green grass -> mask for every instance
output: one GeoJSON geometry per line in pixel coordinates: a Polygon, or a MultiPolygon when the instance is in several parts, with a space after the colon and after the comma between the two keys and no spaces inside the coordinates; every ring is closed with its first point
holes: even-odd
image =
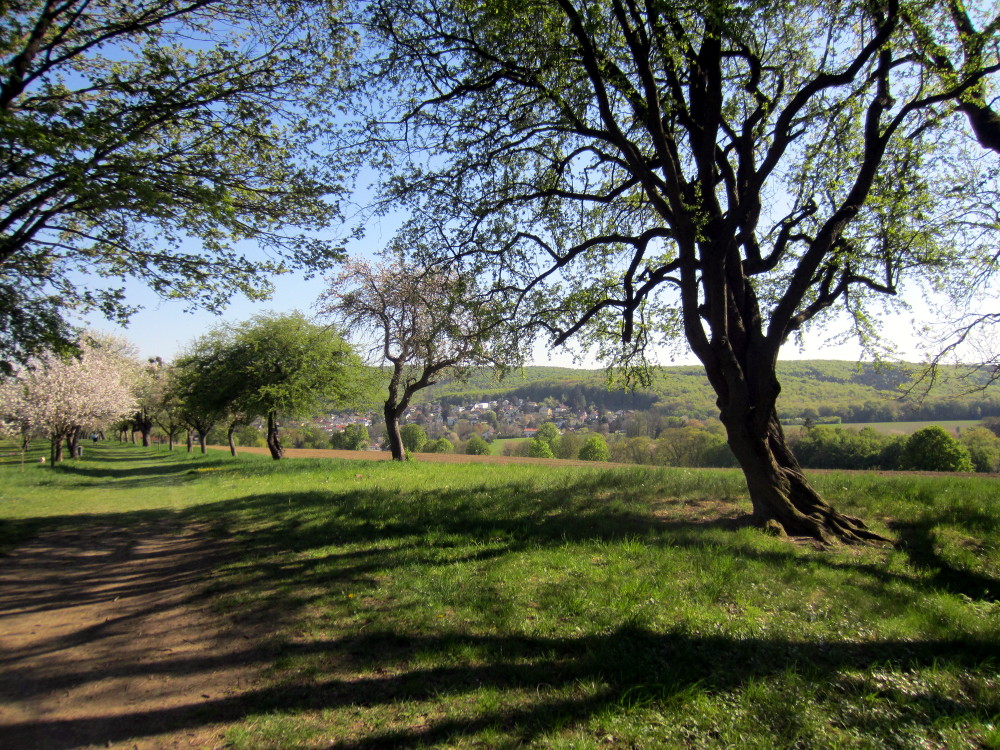
{"type": "Polygon", "coordinates": [[[108,445],[61,467],[3,465],[0,539],[12,544],[46,524],[84,524],[94,515],[124,523],[158,512],[222,527],[238,541],[239,554],[220,570],[213,587],[220,611],[247,627],[264,625],[271,634],[267,678],[225,737],[235,748],[776,748],[1000,748],[1000,489],[993,479],[829,474],[814,479],[831,501],[902,541],[898,548],[818,550],[769,537],[738,523],[749,508],[740,474],[730,471],[634,468],[606,471],[554,466],[405,464],[194,455],[108,445]]]}

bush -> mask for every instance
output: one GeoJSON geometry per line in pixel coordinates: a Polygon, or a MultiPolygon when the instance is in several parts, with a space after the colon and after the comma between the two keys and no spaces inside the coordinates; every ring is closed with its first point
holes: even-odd
{"type": "Polygon", "coordinates": [[[543,440],[535,437],[528,442],[527,456],[534,458],[555,458],[554,454],[549,444],[543,440]]]}
{"type": "Polygon", "coordinates": [[[370,444],[370,438],[368,430],[366,426],[353,424],[348,426],[342,431],[333,433],[330,437],[329,441],[332,448],[343,450],[367,450],[370,444]]]}
{"type": "Polygon", "coordinates": [[[984,472],[991,473],[1000,471],[1000,440],[993,431],[984,427],[977,427],[963,431],[960,439],[962,444],[969,452],[974,467],[977,472],[984,472]]]}
{"type": "Polygon", "coordinates": [[[404,424],[400,429],[400,433],[402,442],[405,449],[414,452],[419,452],[425,446],[428,441],[427,435],[424,429],[421,425],[414,423],[404,424]]]}
{"type": "Polygon", "coordinates": [[[480,435],[472,435],[469,439],[465,446],[465,453],[468,455],[490,455],[490,446],[480,435]]]}
{"type": "Polygon", "coordinates": [[[940,426],[931,426],[914,432],[906,442],[902,455],[902,468],[910,470],[937,471],[973,471],[974,467],[968,450],[940,426]]]}
{"type": "Polygon", "coordinates": [[[423,447],[423,452],[430,453],[450,453],[454,451],[454,444],[446,438],[443,437],[437,440],[426,442],[423,447]]]}
{"type": "Polygon", "coordinates": [[[589,436],[580,449],[579,458],[588,461],[610,461],[610,452],[605,439],[602,434],[596,433],[589,436]]]}

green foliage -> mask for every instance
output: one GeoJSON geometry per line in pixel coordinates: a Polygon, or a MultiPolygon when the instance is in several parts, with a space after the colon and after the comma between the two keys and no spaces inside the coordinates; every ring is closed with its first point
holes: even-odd
{"type": "Polygon", "coordinates": [[[539,440],[548,444],[554,451],[557,446],[560,436],[560,432],[557,426],[551,422],[546,422],[539,427],[534,437],[539,440]]]}
{"type": "Polygon", "coordinates": [[[91,310],[123,323],[134,310],[115,280],[139,279],[159,295],[218,309],[236,292],[257,300],[269,293],[268,275],[296,268],[314,269],[329,266],[337,257],[326,242],[288,233],[288,226],[316,230],[336,218],[336,174],[318,159],[306,166],[315,127],[328,120],[328,110],[310,106],[319,97],[331,96],[344,54],[350,49],[325,3],[233,0],[181,3],[170,0],[101,0],[52,3],[30,0],[5,7],[0,37],[0,252],[4,264],[0,282],[0,369],[50,346],[65,349],[73,342],[72,315],[91,310]],[[247,240],[264,252],[237,246],[247,240]]]}
{"type": "Polygon", "coordinates": [[[278,414],[288,417],[310,417],[331,406],[349,407],[364,401],[373,385],[372,378],[348,343],[333,330],[310,322],[300,312],[283,314],[261,314],[241,324],[218,327],[196,341],[188,353],[178,359],[182,393],[192,408],[213,412],[240,414],[246,419],[278,414]]]}
{"type": "Polygon", "coordinates": [[[531,438],[527,443],[526,456],[534,458],[555,458],[554,453],[549,443],[536,437],[531,438]]]}
{"type": "Polygon", "coordinates": [[[1000,438],[991,430],[985,427],[977,427],[961,432],[960,441],[969,452],[971,460],[977,472],[989,472],[994,473],[1000,471],[1000,438]]]}
{"type": "Polygon", "coordinates": [[[899,456],[904,438],[882,434],[869,427],[857,431],[823,426],[818,426],[804,431],[790,441],[791,446],[800,463],[808,468],[847,469],[885,469],[890,470],[899,468],[899,456]]]}
{"type": "Polygon", "coordinates": [[[603,435],[595,433],[587,437],[583,445],[580,449],[579,456],[580,460],[593,461],[610,461],[611,457],[607,443],[603,435]]]}
{"type": "Polygon", "coordinates": [[[246,447],[263,447],[265,443],[264,437],[260,429],[253,425],[244,425],[235,429],[234,438],[239,446],[246,447]]]}
{"type": "Polygon", "coordinates": [[[465,448],[465,453],[468,455],[489,455],[491,451],[489,444],[480,435],[472,435],[466,443],[465,448]]]}
{"type": "Polygon", "coordinates": [[[329,437],[329,446],[335,449],[348,450],[367,450],[370,444],[370,435],[367,427],[363,425],[353,424],[345,426],[344,430],[335,432],[329,437]]]}
{"type": "Polygon", "coordinates": [[[425,430],[421,425],[414,423],[409,423],[404,425],[400,429],[400,433],[404,448],[408,451],[413,452],[418,452],[422,450],[427,442],[428,438],[425,430]]]}
{"type": "Polygon", "coordinates": [[[444,436],[436,440],[426,442],[423,447],[423,452],[428,453],[450,453],[454,452],[454,444],[444,436]]]}
{"type": "Polygon", "coordinates": [[[901,463],[903,468],[913,470],[954,472],[959,471],[973,471],[974,469],[968,450],[959,442],[940,427],[932,426],[913,433],[907,440],[903,450],[901,463]]]}

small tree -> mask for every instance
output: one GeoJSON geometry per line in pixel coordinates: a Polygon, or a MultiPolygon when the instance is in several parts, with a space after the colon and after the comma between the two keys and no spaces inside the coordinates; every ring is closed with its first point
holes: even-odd
{"type": "Polygon", "coordinates": [[[935,425],[914,432],[906,442],[903,452],[902,461],[904,469],[913,470],[950,472],[974,470],[968,450],[942,428],[935,425]]]}
{"type": "Polygon", "coordinates": [[[537,436],[530,439],[527,450],[527,456],[534,458],[553,458],[555,457],[551,447],[548,442],[540,439],[537,436]]]}
{"type": "Polygon", "coordinates": [[[598,433],[594,433],[587,438],[580,450],[579,457],[581,460],[592,461],[610,461],[611,458],[609,449],[604,436],[598,433]]]}
{"type": "Polygon", "coordinates": [[[454,450],[454,444],[444,436],[436,440],[427,442],[424,447],[423,452],[430,453],[452,453],[454,450]]]}
{"type": "Polygon", "coordinates": [[[400,427],[400,434],[403,445],[406,451],[413,452],[420,452],[429,438],[421,425],[414,423],[409,423],[400,427]]]}
{"type": "Polygon", "coordinates": [[[553,453],[557,450],[560,437],[560,432],[557,426],[551,422],[547,422],[539,427],[534,437],[539,440],[548,444],[553,453]]]}
{"type": "Polygon", "coordinates": [[[465,453],[468,455],[490,455],[490,446],[480,435],[474,435],[470,437],[465,446],[465,453]]]}
{"type": "Polygon", "coordinates": [[[335,404],[341,406],[361,402],[372,382],[354,351],[335,331],[308,321],[300,312],[281,315],[263,314],[237,326],[221,326],[198,340],[191,352],[179,361],[188,374],[185,390],[187,401],[204,416],[216,415],[217,419],[229,414],[232,424],[244,424],[258,417],[266,419],[266,442],[272,457],[277,461],[285,453],[279,437],[279,416],[312,416],[322,408],[335,404]]]}
{"type": "Polygon", "coordinates": [[[333,280],[318,302],[320,312],[342,322],[348,329],[370,336],[374,341],[372,352],[377,362],[389,364],[388,394],[383,409],[389,446],[394,460],[406,460],[399,422],[415,394],[446,376],[462,378],[475,366],[502,366],[515,349],[503,346],[500,311],[480,294],[473,278],[464,275],[455,267],[421,267],[398,260],[383,265],[355,259],[346,264],[343,272],[333,280]]]}
{"type": "Polygon", "coordinates": [[[368,429],[362,425],[352,424],[346,426],[344,430],[337,432],[331,435],[329,441],[332,448],[340,450],[367,450],[370,444],[370,437],[368,429]]]}

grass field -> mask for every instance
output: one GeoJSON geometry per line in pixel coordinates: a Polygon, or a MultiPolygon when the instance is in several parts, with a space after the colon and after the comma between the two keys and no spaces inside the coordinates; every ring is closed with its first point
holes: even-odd
{"type": "Polygon", "coordinates": [[[194,455],[104,444],[87,450],[87,459],[54,467],[37,465],[38,449],[21,472],[15,457],[0,458],[0,547],[15,545],[46,525],[81,526],[97,519],[125,524],[159,513],[208,524],[237,540],[239,553],[219,571],[212,588],[220,613],[266,627],[274,659],[266,677],[270,690],[225,735],[235,748],[860,748],[1000,748],[1000,484],[986,478],[825,474],[814,479],[829,499],[900,541],[898,547],[822,550],[764,535],[739,523],[749,508],[740,474],[730,471],[633,468],[600,471],[576,467],[477,464],[457,465],[298,459],[280,462],[256,456],[194,455]]]}

